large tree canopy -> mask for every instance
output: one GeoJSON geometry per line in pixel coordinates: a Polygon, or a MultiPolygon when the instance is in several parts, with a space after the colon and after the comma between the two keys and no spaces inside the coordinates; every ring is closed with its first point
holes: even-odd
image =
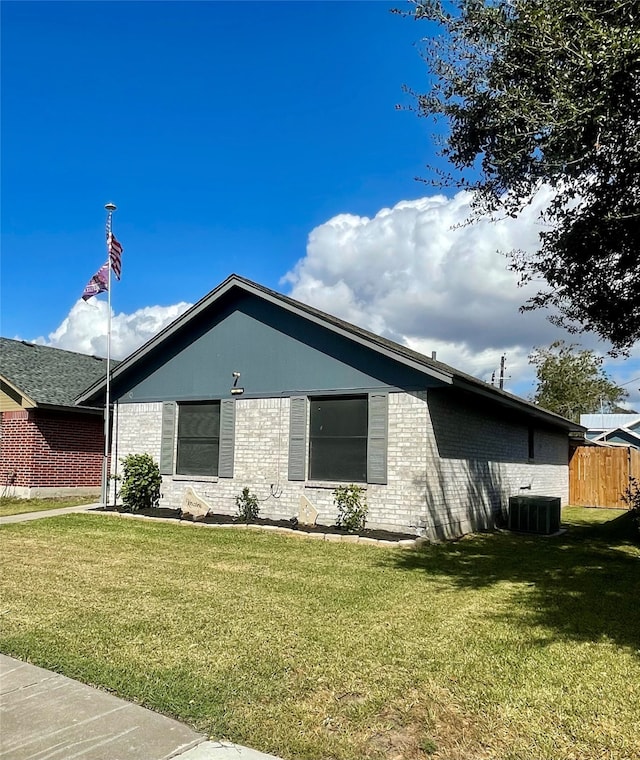
{"type": "Polygon", "coordinates": [[[578,422],[581,414],[613,411],[618,409],[618,403],[627,397],[627,392],[610,380],[602,368],[603,360],[592,351],[580,349],[575,345],[568,345],[562,341],[556,341],[546,348],[536,348],[529,358],[530,363],[536,367],[537,386],[533,401],[551,411],[578,422]]]}
{"type": "Polygon", "coordinates": [[[523,308],[552,307],[552,319],[573,330],[589,330],[611,341],[615,349],[627,349],[640,338],[640,1],[634,0],[416,0],[411,16],[436,23],[441,31],[425,40],[425,55],[432,77],[430,91],[417,96],[417,110],[424,116],[444,117],[449,127],[442,153],[463,176],[459,183],[475,192],[475,212],[517,215],[544,184],[554,189],[554,197],[544,215],[539,249],[534,254],[514,251],[512,263],[524,282],[543,279],[547,283],[523,308]]]}

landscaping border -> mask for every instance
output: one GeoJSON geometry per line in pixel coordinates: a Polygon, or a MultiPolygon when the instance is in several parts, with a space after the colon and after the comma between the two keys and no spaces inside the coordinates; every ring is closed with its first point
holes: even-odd
{"type": "Polygon", "coordinates": [[[218,529],[232,529],[262,531],[297,537],[302,539],[379,546],[386,548],[395,547],[406,549],[413,549],[430,542],[424,538],[404,539],[392,540],[372,538],[355,534],[339,533],[309,532],[299,527],[294,529],[278,526],[241,523],[208,523],[200,521],[183,520],[172,517],[159,517],[122,511],[98,509],[90,512],[94,514],[101,514],[124,518],[143,520],[185,526],[218,529]]]}

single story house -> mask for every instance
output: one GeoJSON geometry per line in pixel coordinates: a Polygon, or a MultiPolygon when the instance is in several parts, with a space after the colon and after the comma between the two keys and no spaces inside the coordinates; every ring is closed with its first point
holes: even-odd
{"type": "MultiPolygon", "coordinates": [[[[489,526],[504,512],[510,495],[529,493],[568,498],[569,432],[584,430],[572,422],[412,350],[234,274],[118,366],[112,376],[116,452],[113,461],[131,453],[149,452],[159,463],[163,478],[161,507],[180,508],[189,487],[216,512],[235,513],[235,498],[246,485],[260,500],[261,515],[279,519],[297,516],[301,508],[315,507],[320,523],[333,524],[336,516],[333,489],[348,482],[364,486],[369,507],[367,526],[433,537],[453,536],[489,526]]],[[[79,396],[78,403],[97,405],[103,402],[106,384],[101,379],[79,396]]]]}
{"type": "Polygon", "coordinates": [[[580,424],[587,428],[586,436],[588,440],[603,444],[627,446],[640,449],[640,415],[636,413],[622,413],[584,414],[580,416],[580,424]]]}
{"type": "Polygon", "coordinates": [[[106,360],[96,357],[7,338],[0,338],[0,495],[16,496],[25,498],[75,495],[91,497],[99,495],[104,451],[104,425],[102,408],[77,407],[74,399],[88,384],[106,376],[106,360]]]}

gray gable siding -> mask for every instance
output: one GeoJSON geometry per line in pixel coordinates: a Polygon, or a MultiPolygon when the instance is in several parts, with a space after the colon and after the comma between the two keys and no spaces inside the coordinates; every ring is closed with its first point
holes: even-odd
{"type": "MultiPolygon", "coordinates": [[[[406,347],[238,276],[230,275],[227,279],[120,364],[112,376],[112,398],[124,401],[144,400],[162,401],[170,389],[180,391],[185,399],[216,399],[230,392],[224,380],[228,372],[241,371],[253,381],[240,383],[248,390],[243,398],[279,395],[308,395],[331,392],[375,392],[380,389],[411,391],[453,386],[543,424],[569,431],[584,433],[583,427],[531,403],[406,347]],[[192,360],[195,355],[185,351],[237,311],[289,338],[289,349],[279,352],[277,344],[272,345],[266,356],[259,356],[268,347],[255,332],[246,336],[245,344],[212,346],[218,352],[215,367],[211,366],[212,349],[195,356],[200,368],[194,369],[192,360]],[[162,368],[182,353],[183,367],[162,368]],[[251,372],[256,366],[259,376],[254,384],[251,372]],[[169,376],[172,369],[180,381],[174,383],[169,376]],[[207,383],[202,384],[202,373],[207,373],[207,383]],[[334,374],[334,382],[324,382],[334,374]],[[298,343],[307,348],[301,353],[298,343]],[[367,383],[363,376],[376,381],[367,383]],[[335,360],[333,364],[326,363],[328,358],[335,360]],[[319,354],[306,350],[315,349],[319,354]]],[[[94,383],[76,398],[79,404],[99,404],[104,398],[106,382],[102,379],[94,383]]]]}
{"type": "Polygon", "coordinates": [[[123,403],[218,398],[229,397],[233,381],[232,372],[241,372],[237,385],[245,389],[244,396],[271,396],[283,393],[346,391],[394,387],[412,389],[441,386],[441,382],[340,336],[318,325],[302,319],[272,304],[246,294],[219,310],[215,319],[200,320],[189,324],[189,330],[162,344],[161,348],[113,385],[113,395],[123,403]]]}
{"type": "Polygon", "coordinates": [[[607,434],[603,437],[606,442],[613,443],[627,444],[636,447],[640,446],[640,441],[637,437],[640,433],[639,431],[632,431],[636,434],[630,434],[623,429],[619,428],[607,434]]]}

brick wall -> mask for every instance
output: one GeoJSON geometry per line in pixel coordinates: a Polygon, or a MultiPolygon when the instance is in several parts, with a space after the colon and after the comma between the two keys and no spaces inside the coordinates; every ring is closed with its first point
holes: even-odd
{"type": "MultiPolygon", "coordinates": [[[[527,492],[560,497],[565,504],[568,497],[568,441],[566,433],[535,428],[535,457],[529,460],[529,424],[454,396],[425,391],[416,393],[389,393],[388,484],[366,486],[369,509],[368,525],[435,537],[458,535],[493,524],[497,514],[505,511],[509,496],[527,492]]],[[[287,519],[297,514],[302,494],[319,510],[319,522],[331,524],[336,516],[332,490],[337,484],[288,482],[289,398],[238,399],[236,403],[236,429],[234,479],[163,477],[161,506],[180,508],[185,489],[190,486],[218,512],[235,514],[235,497],[246,485],[259,497],[262,516],[287,519]]],[[[159,462],[162,404],[120,404],[119,409],[118,457],[147,451],[159,462]]]]}
{"type": "Polygon", "coordinates": [[[4,487],[10,485],[18,487],[28,487],[31,481],[33,462],[34,441],[36,432],[27,410],[9,411],[0,414],[0,484],[4,487]]]}
{"type": "Polygon", "coordinates": [[[11,484],[16,495],[28,496],[67,493],[70,489],[93,492],[100,487],[104,442],[102,417],[95,415],[69,414],[32,409],[10,412],[3,412],[0,416],[0,484],[2,488],[11,484]]]}

